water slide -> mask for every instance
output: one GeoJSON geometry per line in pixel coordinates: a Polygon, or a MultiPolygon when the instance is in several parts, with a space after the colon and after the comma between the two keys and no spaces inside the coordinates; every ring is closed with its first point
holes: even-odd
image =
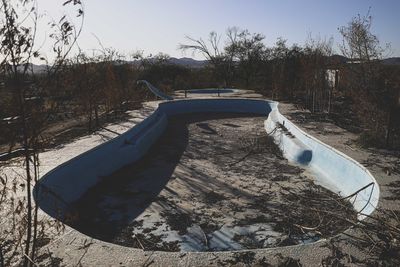
{"type": "Polygon", "coordinates": [[[142,84],[146,85],[149,90],[155,95],[160,98],[164,100],[173,100],[173,97],[170,96],[164,93],[147,81],[145,80],[139,80],[138,79],[137,84],[142,84]]]}

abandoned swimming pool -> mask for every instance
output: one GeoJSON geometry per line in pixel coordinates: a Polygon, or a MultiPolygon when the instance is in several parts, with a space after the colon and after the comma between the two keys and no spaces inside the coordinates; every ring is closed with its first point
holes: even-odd
{"type": "MultiPolygon", "coordinates": [[[[379,188],[370,173],[355,161],[314,139],[300,130],[280,114],[275,102],[245,99],[203,99],[199,100],[180,100],[165,102],[148,118],[124,134],[60,166],[43,177],[36,189],[36,200],[42,209],[84,233],[96,238],[119,244],[152,250],[185,251],[233,250],[298,244],[319,240],[319,235],[297,235],[288,239],[283,228],[290,219],[278,212],[288,210],[288,202],[293,195],[284,196],[281,189],[300,195],[307,193],[300,188],[313,188],[316,195],[333,197],[333,193],[317,185],[321,184],[342,196],[347,196],[371,182],[375,185],[367,188],[351,199],[355,210],[367,214],[372,212],[379,198],[379,188]],[[283,151],[284,160],[275,150],[266,150],[268,132],[283,151]],[[344,162],[341,169],[328,167],[335,162],[344,162]]],[[[344,225],[325,234],[329,236],[343,231],[344,225]]],[[[328,208],[341,208],[327,205],[328,208]]]]}

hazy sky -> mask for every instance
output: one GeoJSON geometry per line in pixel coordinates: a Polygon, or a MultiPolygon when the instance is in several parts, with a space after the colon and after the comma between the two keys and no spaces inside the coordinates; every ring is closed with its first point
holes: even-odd
{"type": "MultiPolygon", "coordinates": [[[[192,57],[192,53],[184,54],[177,49],[178,44],[185,42],[185,34],[194,37],[206,37],[211,30],[224,33],[227,27],[236,26],[250,31],[265,34],[267,45],[272,45],[280,36],[288,40],[288,44],[296,43],[303,44],[309,32],[314,36],[319,35],[323,38],[333,37],[336,44],[342,41],[337,28],[346,24],[357,14],[366,14],[370,6],[373,17],[373,32],[377,34],[382,44],[391,43],[392,49],[392,56],[400,56],[400,0],[252,0],[106,0],[82,0],[85,8],[85,22],[83,32],[79,40],[80,47],[86,50],[100,48],[94,34],[99,38],[105,47],[113,47],[122,52],[127,53],[134,50],[144,50],[146,54],[163,52],[176,57],[192,57]]],[[[66,0],[38,0],[40,12],[45,11],[53,17],[59,17],[63,11],[62,3],[66,0]]]]}

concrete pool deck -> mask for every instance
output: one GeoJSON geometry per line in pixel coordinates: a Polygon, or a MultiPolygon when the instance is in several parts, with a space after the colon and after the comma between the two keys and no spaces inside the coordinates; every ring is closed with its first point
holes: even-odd
{"type": "MultiPolygon", "coordinates": [[[[212,252],[206,253],[188,252],[176,253],[144,251],[115,245],[90,238],[67,226],[65,231],[48,244],[42,247],[41,251],[45,252],[50,251],[53,258],[62,258],[62,265],[73,266],[80,265],[87,266],[189,266],[198,265],[202,266],[230,264],[253,265],[266,263],[275,264],[280,260],[279,254],[297,259],[306,266],[319,266],[323,258],[332,252],[321,242],[306,245],[268,249],[260,249],[238,252],[212,252]]],[[[393,183],[400,182],[400,173],[393,171],[388,174],[387,169],[397,163],[399,159],[382,151],[365,151],[353,145],[355,136],[331,124],[327,123],[322,126],[323,129],[311,121],[303,121],[301,126],[309,133],[359,161],[369,164],[368,168],[376,178],[381,186],[381,195],[380,208],[399,210],[399,200],[392,197],[393,183]]],[[[63,147],[41,153],[42,173],[46,172],[69,158],[73,157],[115,136],[107,131],[101,131],[89,136],[83,137],[63,147]]],[[[148,104],[144,109],[137,112],[133,112],[130,121],[117,125],[108,125],[109,129],[120,133],[131,127],[152,112],[157,102],[148,104]]],[[[281,113],[290,117],[296,110],[290,105],[280,105],[281,113]]],[[[364,256],[354,248],[349,247],[349,251],[354,250],[353,254],[360,257],[364,256]]],[[[53,219],[45,214],[40,214],[43,218],[51,221],[53,219]]],[[[48,257],[47,262],[51,263],[52,259],[48,257]]],[[[250,97],[257,97],[253,93],[250,97]]]]}

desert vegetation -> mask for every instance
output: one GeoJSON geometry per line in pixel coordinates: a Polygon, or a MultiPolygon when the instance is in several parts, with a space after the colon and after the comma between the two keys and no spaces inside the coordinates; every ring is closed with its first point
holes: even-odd
{"type": "MultiPolygon", "coordinates": [[[[346,25],[338,28],[343,38],[339,51],[333,51],[334,40],[309,35],[303,46],[295,44],[289,47],[285,38],[279,38],[272,47],[268,47],[262,34],[254,33],[235,27],[228,28],[225,34],[211,33],[204,39],[187,36],[187,42],[179,45],[179,50],[201,54],[207,59],[199,66],[176,64],[168,55],[161,53],[154,56],[147,56],[140,50],[127,55],[122,54],[112,48],[106,48],[99,42],[100,49],[92,53],[82,51],[67,57],[59,46],[62,38],[71,38],[72,32],[57,37],[55,50],[58,58],[54,67],[50,67],[48,61],[41,71],[33,71],[32,59],[41,58],[38,52],[32,51],[29,56],[16,64],[20,70],[24,70],[25,83],[37,87],[35,103],[41,102],[49,115],[46,120],[47,124],[74,117],[80,117],[86,120],[86,125],[89,132],[97,129],[106,117],[116,116],[122,111],[140,106],[141,102],[152,97],[135,82],[140,79],[145,79],[167,92],[192,88],[212,87],[216,88],[229,87],[255,90],[270,99],[295,103],[299,106],[326,119],[331,119],[343,126],[356,125],[348,128],[361,134],[360,142],[365,145],[394,149],[399,147],[399,78],[400,66],[384,64],[383,58],[389,50],[381,47],[379,40],[371,31],[372,18],[369,14],[355,17],[346,25]]],[[[0,116],[5,134],[0,137],[0,141],[4,146],[15,133],[15,118],[20,112],[16,107],[15,91],[9,86],[10,76],[4,73],[4,81],[1,92],[0,116]]],[[[12,145],[15,149],[21,142],[13,139],[12,145]]],[[[64,28],[72,31],[69,24],[64,28]]],[[[8,67],[13,65],[9,62],[5,63],[8,67]]],[[[25,50],[30,47],[20,47],[25,50]]],[[[8,150],[3,146],[2,151],[8,150]]]]}
{"type": "MultiPolygon", "coordinates": [[[[54,63],[46,65],[46,72],[39,76],[32,75],[32,59],[39,58],[45,61],[35,47],[35,38],[39,16],[36,1],[1,1],[1,43],[0,52],[2,61],[0,66],[1,70],[2,89],[5,101],[2,107],[6,106],[5,115],[11,117],[2,120],[2,144],[9,144],[9,151],[18,144],[24,158],[22,170],[12,179],[1,173],[2,191],[1,208],[2,226],[0,240],[0,264],[4,266],[15,264],[30,266],[35,262],[37,248],[39,240],[43,240],[43,229],[47,223],[38,220],[38,206],[33,203],[32,188],[39,177],[39,167],[38,156],[39,150],[43,143],[42,134],[48,124],[48,116],[53,109],[52,105],[45,104],[44,89],[53,87],[57,81],[56,76],[62,68],[68,54],[78,38],[81,27],[73,24],[64,16],[57,23],[51,22],[51,32],[50,37],[53,43],[54,63]]],[[[83,20],[83,12],[80,1],[66,1],[63,5],[73,5],[78,16],[83,20]]]]}

